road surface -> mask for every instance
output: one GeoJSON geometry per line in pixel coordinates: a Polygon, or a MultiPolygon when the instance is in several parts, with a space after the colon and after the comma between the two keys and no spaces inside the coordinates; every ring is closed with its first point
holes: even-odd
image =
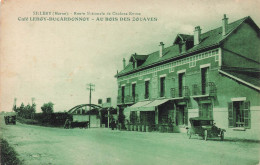
{"type": "Polygon", "coordinates": [[[98,128],[94,129],[66,129],[45,127],[28,125],[17,123],[17,125],[5,125],[1,121],[1,136],[8,140],[9,144],[15,148],[19,155],[19,159],[27,165],[49,164],[58,165],[147,165],[178,165],[203,164],[207,165],[211,164],[220,165],[254,165],[259,163],[259,143],[252,141],[246,141],[230,139],[223,141],[216,139],[205,141],[196,137],[188,139],[185,134],[175,133],[149,133],[121,131],[98,128]]]}

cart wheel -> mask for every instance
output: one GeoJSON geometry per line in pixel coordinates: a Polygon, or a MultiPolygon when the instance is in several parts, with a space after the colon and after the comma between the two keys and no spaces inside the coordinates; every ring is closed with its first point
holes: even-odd
{"type": "Polygon", "coordinates": [[[205,130],[204,133],[204,140],[207,141],[208,135],[207,134],[207,130],[205,130]]]}
{"type": "Polygon", "coordinates": [[[225,140],[224,139],[224,133],[225,132],[221,131],[220,136],[221,141],[225,140]]]}
{"type": "Polygon", "coordinates": [[[192,135],[192,134],[190,130],[188,128],[187,133],[187,135],[190,140],[192,135]]]}

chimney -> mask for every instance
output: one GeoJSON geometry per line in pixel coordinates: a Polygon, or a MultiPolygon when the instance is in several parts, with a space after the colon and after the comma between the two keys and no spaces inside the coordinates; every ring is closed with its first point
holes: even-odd
{"type": "Polygon", "coordinates": [[[195,27],[194,34],[194,45],[198,45],[200,43],[200,39],[201,31],[200,26],[196,26],[198,27],[195,27]]]}
{"type": "Polygon", "coordinates": [[[160,42],[159,49],[159,56],[162,57],[163,55],[164,46],[163,42],[160,42]]]}
{"type": "Polygon", "coordinates": [[[224,14],[224,18],[222,20],[222,34],[224,37],[227,33],[228,29],[228,17],[227,19],[226,14],[224,14]]]}
{"type": "Polygon", "coordinates": [[[126,65],[126,61],[124,57],[123,59],[123,69],[125,69],[126,65]]]}

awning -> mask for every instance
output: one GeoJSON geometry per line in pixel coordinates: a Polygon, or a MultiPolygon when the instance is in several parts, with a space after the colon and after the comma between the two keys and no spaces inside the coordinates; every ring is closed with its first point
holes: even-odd
{"type": "Polygon", "coordinates": [[[125,111],[141,111],[140,108],[152,102],[153,101],[140,101],[142,102],[137,102],[137,103],[129,107],[125,108],[124,112],[125,111]]]}
{"type": "Polygon", "coordinates": [[[155,111],[155,107],[156,107],[170,100],[171,99],[162,99],[158,100],[150,101],[145,101],[139,102],[131,106],[126,108],[125,111],[155,111]]]}
{"type": "Polygon", "coordinates": [[[148,111],[155,111],[155,107],[156,107],[170,100],[171,99],[161,99],[159,100],[155,100],[149,104],[148,104],[144,106],[143,105],[143,109],[147,110],[146,111],[150,110],[148,111]]]}

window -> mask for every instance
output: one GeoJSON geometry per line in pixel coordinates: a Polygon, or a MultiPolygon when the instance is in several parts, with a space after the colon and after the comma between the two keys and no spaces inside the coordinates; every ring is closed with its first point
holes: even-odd
{"type": "Polygon", "coordinates": [[[136,93],[136,84],[134,82],[132,85],[132,96],[134,103],[135,101],[136,97],[135,99],[136,93]]]}
{"type": "Polygon", "coordinates": [[[199,106],[199,117],[203,117],[211,119],[213,119],[213,110],[212,103],[200,103],[199,106]]]}
{"type": "Polygon", "coordinates": [[[121,92],[122,99],[121,97],[122,101],[121,99],[122,103],[124,103],[125,97],[125,86],[122,86],[121,89],[122,94],[121,92]]]}
{"type": "Polygon", "coordinates": [[[185,73],[180,73],[178,76],[178,80],[179,90],[178,88],[179,93],[179,97],[182,97],[183,95],[183,89],[185,81],[185,73]]]}
{"type": "Polygon", "coordinates": [[[160,97],[165,97],[165,77],[161,77],[160,80],[160,97]]]}
{"type": "Polygon", "coordinates": [[[228,103],[228,126],[231,127],[237,127],[250,128],[251,124],[250,106],[250,102],[248,101],[233,101],[228,103]]]}
{"type": "Polygon", "coordinates": [[[209,67],[204,67],[206,68],[201,68],[201,85],[202,95],[205,95],[206,93],[206,88],[208,81],[208,73],[209,67]]]}
{"type": "Polygon", "coordinates": [[[145,81],[145,99],[149,99],[149,81],[145,81]]]}

